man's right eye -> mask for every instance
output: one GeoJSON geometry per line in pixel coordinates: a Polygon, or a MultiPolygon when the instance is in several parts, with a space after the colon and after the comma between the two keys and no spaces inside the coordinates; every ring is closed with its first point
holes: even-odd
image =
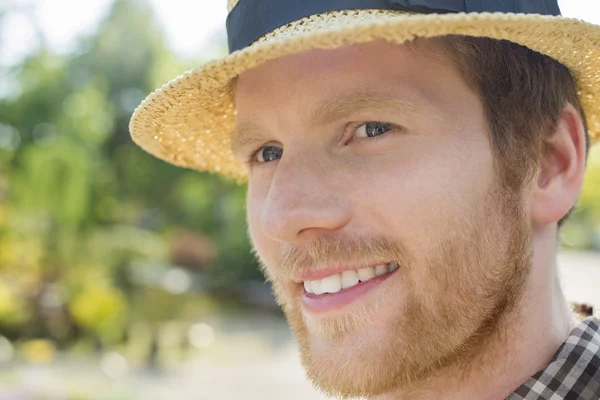
{"type": "Polygon", "coordinates": [[[254,161],[257,163],[264,163],[273,161],[281,158],[283,153],[283,149],[279,147],[273,146],[266,146],[259,149],[255,154],[254,161]]]}

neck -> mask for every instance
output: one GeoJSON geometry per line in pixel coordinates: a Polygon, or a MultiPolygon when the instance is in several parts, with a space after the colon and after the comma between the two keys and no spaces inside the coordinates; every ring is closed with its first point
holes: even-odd
{"type": "Polygon", "coordinates": [[[576,322],[562,292],[556,270],[556,235],[554,230],[548,229],[534,232],[533,237],[534,252],[531,272],[522,297],[518,305],[510,315],[506,315],[497,334],[490,339],[478,354],[464,364],[447,367],[417,386],[403,389],[397,392],[378,397],[377,400],[437,399],[441,398],[450,400],[475,398],[483,400],[496,400],[505,398],[527,380],[549,364],[553,356],[575,326],[576,322]]]}

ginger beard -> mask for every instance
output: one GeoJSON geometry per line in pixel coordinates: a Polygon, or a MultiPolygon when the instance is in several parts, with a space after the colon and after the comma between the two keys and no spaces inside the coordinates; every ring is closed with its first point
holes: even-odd
{"type": "Polygon", "coordinates": [[[520,190],[503,189],[497,181],[477,206],[436,230],[436,237],[422,238],[430,243],[427,254],[413,254],[401,244],[388,237],[332,239],[328,237],[318,241],[309,249],[298,249],[290,245],[285,247],[278,265],[270,267],[259,260],[297,340],[303,365],[310,380],[328,395],[346,397],[375,396],[414,386],[446,367],[459,365],[470,360],[497,335],[515,310],[529,275],[531,264],[531,229],[525,217],[520,190]],[[321,318],[309,315],[302,309],[302,291],[290,278],[292,272],[316,266],[324,266],[346,262],[354,265],[375,260],[395,260],[400,268],[382,285],[335,315],[321,318]]]}

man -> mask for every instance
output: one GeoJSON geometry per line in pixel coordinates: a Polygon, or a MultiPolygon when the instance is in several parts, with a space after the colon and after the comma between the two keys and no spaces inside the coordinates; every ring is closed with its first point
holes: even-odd
{"type": "Polygon", "coordinates": [[[298,341],[302,361],[310,379],[326,393],[346,398],[357,396],[380,399],[600,399],[600,322],[593,316],[576,323],[562,293],[556,273],[557,230],[577,200],[582,185],[589,143],[599,136],[600,27],[561,18],[555,0],[476,1],[324,0],[287,1],[265,0],[230,0],[228,26],[231,56],[184,75],[148,97],[132,118],[131,129],[134,140],[148,151],[175,164],[248,180],[247,212],[250,236],[264,271],[298,341]]]}

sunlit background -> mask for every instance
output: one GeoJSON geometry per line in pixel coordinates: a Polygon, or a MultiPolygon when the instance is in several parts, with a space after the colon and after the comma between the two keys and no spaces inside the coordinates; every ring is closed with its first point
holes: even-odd
{"type": "MultiPolygon", "coordinates": [[[[127,128],[131,112],[149,92],[180,73],[226,53],[226,0],[90,0],[0,1],[0,399],[237,399],[324,399],[306,381],[296,355],[293,340],[249,252],[244,216],[245,188],[223,178],[176,168],[151,157],[132,144],[127,128]]],[[[565,246],[559,257],[564,286],[570,301],[600,302],[600,144],[591,154],[584,191],[577,211],[563,230],[565,246]]],[[[600,22],[598,0],[560,1],[564,15],[600,22]]]]}

